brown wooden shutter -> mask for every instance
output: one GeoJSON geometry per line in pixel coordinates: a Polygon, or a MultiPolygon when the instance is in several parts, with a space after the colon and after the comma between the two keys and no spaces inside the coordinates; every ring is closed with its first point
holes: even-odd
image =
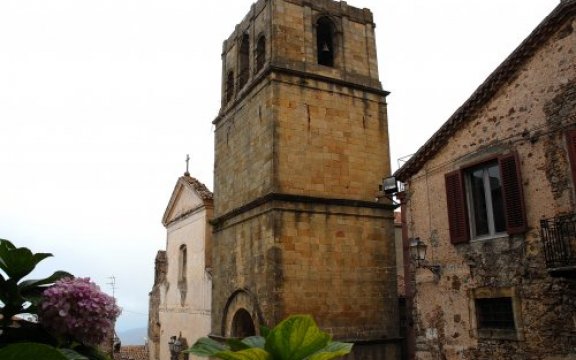
{"type": "Polygon", "coordinates": [[[469,241],[469,234],[467,210],[466,206],[462,172],[458,170],[445,175],[445,181],[449,227],[450,239],[453,244],[465,243],[469,241]]]}
{"type": "Polygon", "coordinates": [[[566,133],[567,148],[569,156],[571,166],[573,183],[576,189],[576,130],[571,130],[566,133]]]}
{"type": "Polygon", "coordinates": [[[512,153],[499,157],[499,164],[502,181],[503,193],[505,212],[507,232],[511,235],[524,233],[527,229],[527,226],[522,187],[519,165],[519,161],[516,153],[512,153]]]}

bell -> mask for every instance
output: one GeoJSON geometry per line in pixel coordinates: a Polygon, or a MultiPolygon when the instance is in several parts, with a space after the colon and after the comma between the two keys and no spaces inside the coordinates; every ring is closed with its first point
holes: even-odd
{"type": "Polygon", "coordinates": [[[327,43],[325,41],[322,47],[322,52],[330,52],[330,50],[327,43]]]}

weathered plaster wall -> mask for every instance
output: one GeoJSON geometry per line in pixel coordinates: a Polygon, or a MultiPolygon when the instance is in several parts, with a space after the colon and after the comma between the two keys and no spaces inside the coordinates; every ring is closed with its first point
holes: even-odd
{"type": "Polygon", "coordinates": [[[418,359],[557,359],[569,353],[573,356],[576,345],[576,292],[574,282],[564,279],[553,279],[547,274],[539,231],[539,220],[575,211],[574,186],[566,149],[564,127],[576,125],[576,23],[572,23],[562,29],[538,50],[532,58],[521,66],[515,77],[502,87],[450,140],[408,183],[408,228],[410,237],[420,237],[429,244],[427,259],[431,262],[443,266],[440,280],[436,282],[428,270],[418,269],[416,275],[417,293],[418,359]],[[525,235],[499,238],[454,246],[450,243],[444,179],[444,174],[494,155],[515,150],[519,156],[529,229],[525,235]],[[495,288],[513,288],[519,298],[521,318],[519,333],[523,339],[516,341],[478,339],[475,312],[469,300],[470,291],[480,287],[495,288]]]}
{"type": "Polygon", "coordinates": [[[160,288],[161,294],[159,308],[160,332],[159,341],[160,359],[170,359],[168,344],[171,336],[177,336],[185,339],[190,347],[198,338],[209,335],[211,328],[211,291],[212,287],[211,276],[205,262],[205,255],[206,247],[210,242],[211,233],[206,231],[209,226],[208,221],[212,215],[212,206],[204,206],[198,207],[199,199],[189,190],[184,190],[184,194],[175,205],[175,209],[184,209],[187,214],[182,218],[169,224],[167,228],[167,239],[166,254],[167,260],[166,281],[160,288]],[[186,282],[185,287],[178,283],[179,261],[181,245],[185,245],[187,250],[186,282]]]}

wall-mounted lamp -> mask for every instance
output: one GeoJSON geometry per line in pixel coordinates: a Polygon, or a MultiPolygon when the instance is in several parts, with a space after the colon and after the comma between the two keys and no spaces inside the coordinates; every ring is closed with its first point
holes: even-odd
{"type": "Polygon", "coordinates": [[[178,360],[179,355],[182,350],[182,343],[177,336],[171,336],[169,341],[168,343],[171,356],[170,359],[173,360],[178,360]]]}
{"type": "Polygon", "coordinates": [[[411,240],[409,248],[411,258],[415,262],[417,267],[424,268],[430,270],[436,277],[440,278],[441,269],[440,265],[430,265],[425,263],[425,261],[427,246],[423,241],[421,241],[419,237],[416,237],[411,240]]]}

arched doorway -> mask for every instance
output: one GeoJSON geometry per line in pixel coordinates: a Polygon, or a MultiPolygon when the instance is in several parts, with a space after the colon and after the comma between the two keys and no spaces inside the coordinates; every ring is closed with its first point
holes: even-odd
{"type": "Polygon", "coordinates": [[[256,335],[254,323],[250,314],[247,310],[241,308],[235,313],[233,317],[231,329],[231,333],[232,337],[239,338],[243,338],[256,335]]]}

